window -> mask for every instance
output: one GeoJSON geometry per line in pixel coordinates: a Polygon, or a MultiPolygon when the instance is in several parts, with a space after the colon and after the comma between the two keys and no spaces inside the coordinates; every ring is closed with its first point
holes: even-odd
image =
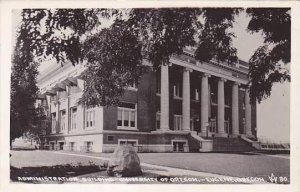
{"type": "Polygon", "coordinates": [[[71,130],[73,130],[77,128],[77,107],[74,107],[70,109],[70,116],[71,126],[71,130]]]}
{"type": "Polygon", "coordinates": [[[194,131],[194,119],[192,117],[190,120],[190,130],[193,131],[194,131]]]}
{"type": "Polygon", "coordinates": [[[229,128],[230,130],[230,123],[229,119],[227,120],[225,120],[224,123],[224,129],[225,133],[230,133],[229,130],[230,132],[229,128]]]}
{"type": "Polygon", "coordinates": [[[174,130],[182,130],[182,115],[174,115],[174,130]]]}
{"type": "Polygon", "coordinates": [[[157,112],[156,115],[156,129],[160,129],[160,116],[161,118],[160,112],[157,112]]]}
{"type": "MultiPolygon", "coordinates": [[[[182,115],[174,115],[174,130],[182,130],[182,115]]],[[[194,121],[192,117],[190,120],[190,130],[193,131],[194,129],[194,121]]]]}
{"type": "Polygon", "coordinates": [[[70,151],[75,151],[75,142],[70,142],[70,151]]]}
{"type": "Polygon", "coordinates": [[[56,113],[55,112],[51,114],[51,127],[52,133],[55,133],[56,131],[56,124],[57,126],[56,117],[56,113]]]}
{"type": "Polygon", "coordinates": [[[244,117],[242,120],[243,133],[245,133],[246,127],[246,122],[244,117]]]}
{"type": "Polygon", "coordinates": [[[211,103],[216,104],[217,104],[217,97],[216,93],[212,92],[211,95],[211,103]]]}
{"type": "Polygon", "coordinates": [[[121,145],[122,145],[137,146],[138,144],[138,140],[134,140],[130,139],[129,140],[121,139],[119,141],[118,139],[118,144],[121,145]]]}
{"type": "Polygon", "coordinates": [[[57,95],[52,95],[50,98],[51,102],[54,101],[58,100],[57,99],[57,95]]]}
{"type": "Polygon", "coordinates": [[[176,97],[180,97],[180,87],[179,83],[178,83],[174,85],[173,88],[173,96],[176,97]]]}
{"type": "Polygon", "coordinates": [[[93,142],[89,141],[85,142],[85,149],[86,147],[85,151],[88,152],[92,152],[92,150],[93,142]]]}
{"type": "Polygon", "coordinates": [[[126,103],[121,103],[118,108],[118,121],[117,123],[118,129],[136,129],[136,104],[126,103]]]}
{"type": "Polygon", "coordinates": [[[173,147],[173,151],[176,152],[185,152],[185,148],[187,147],[187,142],[185,141],[172,141],[173,147]]]}
{"type": "Polygon", "coordinates": [[[87,109],[85,115],[86,115],[85,118],[85,122],[86,128],[91,128],[95,127],[95,110],[93,109],[87,109]]]}
{"type": "Polygon", "coordinates": [[[216,120],[215,116],[214,118],[211,118],[210,121],[209,131],[212,133],[215,133],[217,128],[216,120]]]}
{"type": "Polygon", "coordinates": [[[195,89],[195,100],[199,101],[199,90],[197,89],[195,89]]]}
{"type": "Polygon", "coordinates": [[[60,113],[60,131],[64,131],[66,128],[66,111],[65,110],[61,110],[60,113]]]}
{"type": "Polygon", "coordinates": [[[131,83],[130,85],[129,83],[128,89],[133,90],[137,90],[137,88],[136,83],[131,83]]]}
{"type": "Polygon", "coordinates": [[[107,138],[108,141],[113,141],[114,140],[114,136],[110,135],[108,135],[107,138]]]}

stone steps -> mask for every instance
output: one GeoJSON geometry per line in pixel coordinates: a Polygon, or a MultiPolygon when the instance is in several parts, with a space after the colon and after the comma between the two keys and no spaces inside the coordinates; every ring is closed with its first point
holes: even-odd
{"type": "Polygon", "coordinates": [[[216,137],[212,138],[209,138],[213,140],[213,151],[216,152],[242,152],[253,151],[255,150],[250,143],[249,143],[245,141],[240,138],[229,138],[216,137]]]}

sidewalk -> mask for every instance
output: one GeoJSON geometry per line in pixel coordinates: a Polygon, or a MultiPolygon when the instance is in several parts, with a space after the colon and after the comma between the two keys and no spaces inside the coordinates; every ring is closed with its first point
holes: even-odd
{"type": "MultiPolygon", "coordinates": [[[[232,183],[230,182],[229,181],[234,181],[234,180],[238,181],[240,178],[236,177],[232,177],[224,175],[208,173],[190,170],[170,167],[151,164],[145,163],[141,163],[141,165],[143,169],[144,177],[151,176],[155,175],[153,176],[173,177],[183,177],[190,178],[192,177],[198,180],[197,182],[202,183],[206,183],[207,181],[211,181],[212,183],[218,181],[213,181],[213,178],[226,178],[228,181],[224,181],[221,183],[232,183]]],[[[81,154],[62,152],[54,152],[52,153],[81,157],[85,157],[94,159],[109,160],[109,158],[107,157],[102,157],[86,154],[81,154]]],[[[238,183],[251,183],[255,184],[260,183],[268,183],[265,181],[254,181],[250,182],[248,181],[244,181],[242,182],[235,182],[238,183]]],[[[96,174],[89,174],[84,176],[84,177],[91,176],[96,176],[98,175],[96,174]]],[[[100,174],[97,176],[102,176],[102,174],[100,174]]]]}
{"type": "MultiPolygon", "coordinates": [[[[261,183],[270,182],[269,178],[272,174],[278,177],[287,177],[289,184],[289,156],[268,155],[258,154],[237,154],[215,153],[139,153],[141,164],[144,173],[143,177],[167,178],[170,182],[171,179],[175,180],[179,178],[194,178],[196,183],[261,183]],[[239,178],[252,178],[252,180],[242,180],[239,178]],[[221,178],[221,180],[216,180],[216,178],[221,178]]],[[[99,166],[109,159],[111,154],[107,153],[89,153],[58,151],[12,151],[11,165],[15,167],[33,167],[48,166],[68,164],[79,164],[86,165],[92,162],[99,166]]],[[[79,177],[83,179],[87,177],[107,178],[106,171],[101,172],[86,174],[79,177]]],[[[123,181],[107,181],[115,183],[123,183],[123,181]]],[[[124,181],[126,183],[135,183],[135,181],[124,181]]],[[[190,183],[186,181],[182,181],[179,183],[190,183]]]]}

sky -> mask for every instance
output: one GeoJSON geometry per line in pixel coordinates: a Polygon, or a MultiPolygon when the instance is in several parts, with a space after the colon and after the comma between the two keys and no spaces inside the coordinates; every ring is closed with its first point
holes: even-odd
{"type": "MultiPolygon", "coordinates": [[[[268,99],[264,100],[259,104],[257,106],[257,123],[258,137],[264,141],[277,142],[289,142],[290,140],[290,83],[284,83],[282,84],[278,83],[273,86],[271,95],[268,99]]],[[[252,34],[246,31],[248,23],[250,19],[245,13],[241,13],[236,19],[233,27],[233,31],[236,35],[236,37],[233,41],[233,46],[237,48],[237,56],[244,61],[248,61],[254,52],[263,42],[263,38],[260,33],[256,33],[252,34]]],[[[15,34],[12,38],[12,45],[14,45],[15,39],[16,33],[16,29],[21,20],[20,14],[20,10],[13,10],[13,34],[15,34]]],[[[54,63],[50,63],[43,65],[40,69],[41,72],[48,70],[54,63]]]]}

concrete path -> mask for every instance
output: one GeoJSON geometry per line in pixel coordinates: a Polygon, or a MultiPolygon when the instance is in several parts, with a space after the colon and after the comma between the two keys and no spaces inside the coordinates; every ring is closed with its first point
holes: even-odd
{"type": "MultiPolygon", "coordinates": [[[[158,170],[147,170],[148,173],[152,173],[167,176],[179,176],[183,175],[188,176],[202,177],[213,178],[223,178],[230,181],[237,181],[235,182],[242,183],[250,183],[254,184],[261,183],[269,183],[265,181],[257,181],[251,180],[253,181],[248,181],[244,180],[243,182],[238,182],[241,179],[238,177],[234,177],[218,174],[208,173],[190,170],[183,169],[170,167],[157,165],[146,163],[141,163],[142,167],[143,166],[160,169],[158,170]]],[[[78,154],[62,152],[51,152],[54,153],[64,155],[74,156],[81,157],[85,157],[94,159],[109,160],[109,158],[105,157],[98,157],[87,155],[82,154],[78,154]]]]}
{"type": "MultiPolygon", "coordinates": [[[[237,183],[261,183],[270,182],[269,178],[272,174],[279,177],[287,177],[289,182],[289,155],[269,155],[252,153],[250,154],[237,154],[215,153],[139,153],[141,164],[146,177],[152,175],[170,177],[180,177],[184,176],[189,177],[196,177],[204,180],[208,180],[208,182],[200,182],[203,183],[215,182],[207,179],[225,179],[225,182],[216,182],[219,183],[235,183],[231,181],[239,181],[237,183]],[[248,177],[248,181],[244,179],[248,177]]],[[[79,164],[87,165],[92,162],[98,165],[102,164],[110,158],[111,154],[107,153],[86,153],[78,152],[56,151],[40,151],[11,151],[12,155],[11,160],[11,165],[17,168],[24,167],[33,167],[48,166],[68,164],[79,164]]]]}

